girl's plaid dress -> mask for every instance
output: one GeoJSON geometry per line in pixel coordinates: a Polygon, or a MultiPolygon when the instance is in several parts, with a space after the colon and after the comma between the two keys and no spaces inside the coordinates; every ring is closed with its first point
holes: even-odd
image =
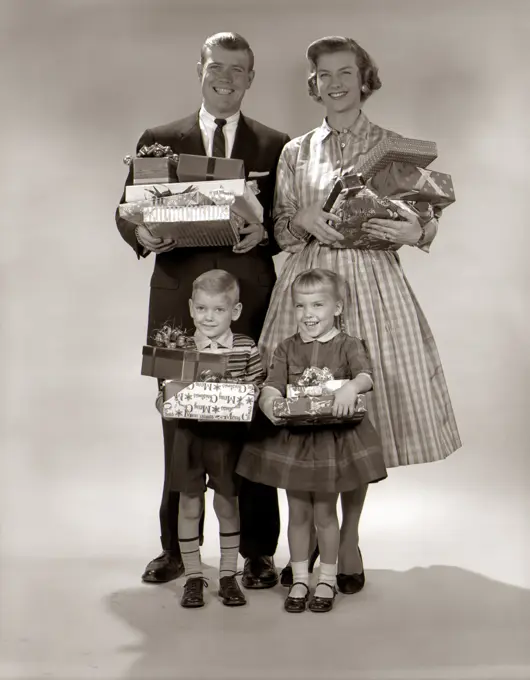
{"type": "MultiPolygon", "coordinates": [[[[276,426],[262,414],[256,420],[238,462],[237,473],[255,482],[294,491],[331,492],[337,493],[355,489],[361,485],[382,480],[387,476],[379,437],[366,415],[361,422],[321,426],[276,426]]],[[[295,384],[305,369],[310,367],[329,368],[335,379],[353,379],[360,373],[372,374],[365,347],[360,339],[338,332],[331,340],[306,342],[297,334],[281,343],[275,352],[265,385],[274,386],[285,396],[287,383],[295,384]]]]}
{"type": "Polygon", "coordinates": [[[290,220],[299,209],[326,198],[337,177],[356,166],[381,139],[394,133],[373,125],[362,112],[349,132],[337,133],[327,123],[286,144],[279,162],[275,206],[275,237],[281,248],[290,254],[283,267],[274,289],[259,344],[265,362],[279,343],[297,330],[289,286],[299,272],[316,267],[329,269],[343,276],[349,285],[344,311],[344,329],[349,335],[362,337],[367,345],[373,370],[374,390],[368,401],[370,417],[381,438],[387,467],[435,461],[445,458],[460,447],[461,443],[441,363],[431,330],[403,272],[397,252],[353,249],[334,249],[297,235],[290,228],[290,220]]]}

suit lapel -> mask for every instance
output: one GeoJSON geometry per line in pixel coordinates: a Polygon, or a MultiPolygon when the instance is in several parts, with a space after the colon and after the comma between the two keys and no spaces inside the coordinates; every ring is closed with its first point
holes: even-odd
{"type": "Polygon", "coordinates": [[[231,158],[239,159],[244,161],[246,175],[248,176],[248,171],[254,169],[253,166],[257,153],[257,145],[255,136],[252,130],[247,123],[245,117],[241,114],[236,132],[231,158]]]}
{"type": "Polygon", "coordinates": [[[192,119],[190,129],[182,133],[178,146],[180,153],[183,153],[197,155],[207,155],[204,146],[200,127],[198,113],[192,119]]]}

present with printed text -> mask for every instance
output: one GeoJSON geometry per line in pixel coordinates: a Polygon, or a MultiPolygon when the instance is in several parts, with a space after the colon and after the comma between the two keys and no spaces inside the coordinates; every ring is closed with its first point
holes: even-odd
{"type": "Polygon", "coordinates": [[[227,378],[226,380],[193,382],[169,380],[164,382],[162,389],[163,397],[163,418],[187,419],[222,422],[248,422],[252,420],[255,401],[255,389],[252,383],[232,382],[227,378]]]}

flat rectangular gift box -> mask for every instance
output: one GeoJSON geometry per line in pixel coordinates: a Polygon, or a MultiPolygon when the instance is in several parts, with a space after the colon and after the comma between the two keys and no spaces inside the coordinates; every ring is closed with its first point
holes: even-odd
{"type": "Polygon", "coordinates": [[[287,384],[286,389],[286,398],[298,398],[302,396],[318,396],[331,395],[350,380],[344,379],[338,379],[336,380],[329,380],[319,384],[303,385],[291,384],[287,384]]]}
{"type": "Polygon", "coordinates": [[[364,417],[366,413],[365,401],[363,395],[358,395],[354,415],[337,418],[332,415],[332,409],[334,400],[334,396],[303,396],[295,398],[278,398],[273,401],[273,416],[285,419],[289,425],[311,425],[313,426],[354,422],[360,422],[364,417]]]}
{"type": "Polygon", "coordinates": [[[145,184],[127,186],[125,190],[125,202],[132,202],[152,199],[158,194],[163,194],[167,192],[177,195],[190,190],[198,191],[206,197],[220,191],[234,194],[235,200],[232,206],[233,210],[248,222],[263,223],[263,208],[257,197],[244,179],[230,179],[228,180],[216,180],[189,182],[145,184]]]}
{"type": "Polygon", "coordinates": [[[132,159],[132,165],[133,181],[134,185],[140,185],[158,183],[174,182],[178,180],[177,169],[177,162],[171,158],[163,157],[138,157],[132,159]]]}
{"type": "Polygon", "coordinates": [[[406,162],[425,169],[438,155],[436,142],[407,138],[387,137],[370,150],[361,163],[352,170],[356,174],[361,174],[366,181],[392,162],[406,162]]]}
{"type": "Polygon", "coordinates": [[[190,383],[182,381],[166,381],[163,386],[163,414],[165,418],[190,419],[205,421],[228,422],[248,422],[252,420],[255,400],[253,384],[221,382],[196,382],[190,383]]]}
{"type": "Polygon", "coordinates": [[[203,371],[208,371],[218,374],[224,375],[227,369],[228,357],[224,355],[178,348],[172,349],[150,345],[144,345],[142,352],[142,361],[141,374],[162,379],[170,379],[188,381],[199,380],[203,371]]]}
{"type": "Polygon", "coordinates": [[[192,247],[233,246],[240,241],[239,230],[244,224],[244,220],[232,211],[230,205],[203,205],[199,206],[185,206],[175,207],[155,206],[144,209],[143,214],[144,224],[153,236],[174,239],[177,247],[192,247]]]}
{"type": "Polygon", "coordinates": [[[212,157],[188,154],[180,154],[177,167],[178,182],[188,182],[208,180],[223,180],[245,178],[244,161],[237,159],[212,157]]]}
{"type": "Polygon", "coordinates": [[[374,175],[368,184],[379,196],[417,202],[426,202],[433,206],[445,207],[455,201],[455,193],[451,176],[445,173],[425,169],[409,163],[399,162],[393,162],[374,175]]]}

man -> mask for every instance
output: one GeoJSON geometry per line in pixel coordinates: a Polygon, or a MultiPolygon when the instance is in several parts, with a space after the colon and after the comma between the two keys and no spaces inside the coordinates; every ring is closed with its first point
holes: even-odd
{"type": "MultiPolygon", "coordinates": [[[[203,45],[197,70],[202,92],[202,105],[199,111],[184,119],[145,131],[136,148],[157,142],[164,146],[170,146],[173,152],[243,159],[247,179],[256,179],[259,190],[258,198],[264,207],[264,224],[248,224],[241,230],[242,239],[233,249],[226,247],[196,248],[176,248],[173,240],[153,238],[145,227],[132,224],[116,215],[117,226],[122,236],[141,258],[155,252],[156,258],[151,283],[148,325],[148,342],[152,340],[153,331],[169,320],[185,329],[191,326],[188,303],[193,282],[203,271],[222,268],[237,277],[240,284],[243,313],[232,329],[258,340],[276,277],[272,257],[277,250],[273,241],[272,207],[277,163],[282,149],[289,137],[242,115],[239,107],[254,78],[254,56],[248,42],[236,33],[219,33],[208,38],[203,45]]],[[[246,588],[266,588],[274,586],[278,580],[273,558],[279,535],[279,515],[277,490],[243,480],[240,496],[241,537],[240,552],[245,559],[242,583],[246,588]]],[[[175,431],[178,421],[163,421],[165,460],[165,480],[160,512],[162,554],[148,564],[142,578],[145,582],[164,583],[179,577],[184,571],[180,554],[177,531],[179,494],[169,490],[171,468],[175,431]]]]}

